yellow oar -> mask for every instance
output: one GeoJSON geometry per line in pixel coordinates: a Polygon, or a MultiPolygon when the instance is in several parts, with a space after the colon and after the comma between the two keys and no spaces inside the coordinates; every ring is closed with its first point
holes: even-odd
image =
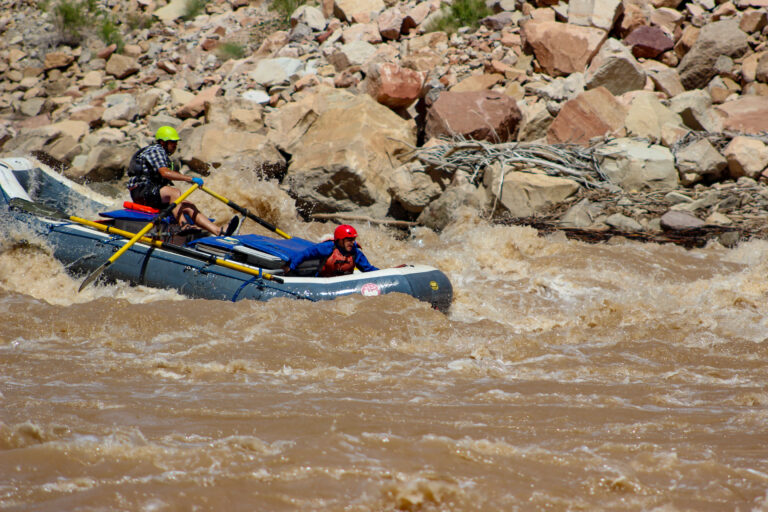
{"type": "Polygon", "coordinates": [[[204,186],[200,186],[201,190],[202,190],[215,198],[231,207],[231,208],[268,229],[287,239],[293,238],[290,235],[284,232],[272,224],[260,218],[245,208],[220,195],[204,186]]]}
{"type": "Polygon", "coordinates": [[[121,248],[103,264],[89,275],[79,287],[78,292],[81,291],[98,277],[107,268],[115,261],[126,252],[140,239],[151,230],[155,223],[161,220],[170,214],[173,210],[179,204],[198,188],[198,184],[194,184],[178,197],[175,201],[171,203],[159,213],[141,230],[137,233],[121,248]]]}
{"type": "MultiPolygon", "coordinates": [[[[284,283],[283,278],[232,262],[189,248],[141,236],[140,242],[191,257],[208,263],[213,264],[270,280],[280,283],[284,283]]],[[[137,234],[75,216],[70,216],[65,213],[47,206],[15,198],[11,200],[11,205],[17,207],[34,214],[69,220],[110,234],[115,234],[130,239],[137,234]]]]}

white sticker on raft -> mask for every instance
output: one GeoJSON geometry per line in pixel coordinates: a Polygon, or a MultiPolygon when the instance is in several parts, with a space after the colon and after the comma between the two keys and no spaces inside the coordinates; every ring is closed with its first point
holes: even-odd
{"type": "Polygon", "coordinates": [[[361,294],[364,296],[377,296],[381,294],[381,291],[378,285],[374,283],[365,283],[361,288],[361,294]]]}

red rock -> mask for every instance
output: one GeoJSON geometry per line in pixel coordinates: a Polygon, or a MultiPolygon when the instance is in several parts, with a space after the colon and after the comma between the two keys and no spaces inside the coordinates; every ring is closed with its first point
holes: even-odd
{"type": "Polygon", "coordinates": [[[582,93],[575,98],[566,102],[551,125],[547,133],[547,138],[550,143],[574,143],[586,145],[591,138],[619,132],[623,127],[625,117],[627,113],[625,108],[605,87],[601,86],[582,93]]]}
{"type": "Polygon", "coordinates": [[[98,57],[103,59],[107,59],[115,52],[117,48],[117,44],[112,44],[108,46],[99,51],[97,54],[98,57]]]}
{"type": "Polygon", "coordinates": [[[482,91],[478,92],[443,92],[428,110],[425,129],[425,134],[427,138],[444,136],[451,137],[459,135],[469,139],[502,142],[514,140],[521,120],[521,113],[514,99],[495,91],[482,91]]]}
{"type": "Polygon", "coordinates": [[[201,44],[201,48],[205,51],[209,51],[214,49],[219,45],[219,41],[217,39],[205,38],[201,44]]]}
{"type": "Polygon", "coordinates": [[[540,21],[532,20],[523,25],[521,32],[525,44],[531,46],[540,65],[548,74],[556,76],[570,74],[574,72],[583,72],[607,36],[605,31],[597,28],[572,25],[550,21],[540,21]]]}
{"type": "Polygon", "coordinates": [[[759,134],[768,130],[768,97],[762,96],[753,96],[743,96],[733,101],[729,101],[717,106],[715,110],[723,116],[723,130],[730,130],[753,134],[759,134]]]}
{"type": "Polygon", "coordinates": [[[670,50],[674,47],[674,41],[661,29],[657,27],[645,26],[641,26],[633,31],[624,41],[626,45],[630,47],[635,58],[655,58],[664,52],[670,50]]]}
{"type": "Polygon", "coordinates": [[[391,9],[388,9],[381,13],[376,20],[381,38],[389,40],[395,40],[399,39],[403,23],[403,16],[396,7],[391,9]]]}
{"type": "Polygon", "coordinates": [[[391,108],[406,108],[420,97],[425,75],[421,73],[407,68],[403,68],[393,63],[384,63],[370,67],[366,81],[368,94],[378,102],[391,108]]]}

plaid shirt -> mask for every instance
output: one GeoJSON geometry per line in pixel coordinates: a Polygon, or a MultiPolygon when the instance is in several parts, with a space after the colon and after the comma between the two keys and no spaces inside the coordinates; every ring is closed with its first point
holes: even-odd
{"type": "MultiPolygon", "coordinates": [[[[163,178],[159,171],[162,166],[173,170],[173,164],[164,148],[160,144],[156,143],[145,147],[138,151],[131,160],[131,167],[133,167],[133,173],[128,181],[127,188],[132,189],[140,185],[150,183],[160,187],[173,184],[170,180],[163,178]]],[[[129,175],[132,171],[129,167],[129,175]]]]}

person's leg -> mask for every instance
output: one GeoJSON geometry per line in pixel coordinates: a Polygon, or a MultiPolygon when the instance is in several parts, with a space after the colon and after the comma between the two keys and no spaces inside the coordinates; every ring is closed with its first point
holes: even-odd
{"type": "Polygon", "coordinates": [[[224,229],[211,222],[209,218],[201,213],[193,203],[184,201],[180,205],[180,214],[185,214],[191,218],[196,225],[208,231],[218,237],[224,233],[224,229]]]}

